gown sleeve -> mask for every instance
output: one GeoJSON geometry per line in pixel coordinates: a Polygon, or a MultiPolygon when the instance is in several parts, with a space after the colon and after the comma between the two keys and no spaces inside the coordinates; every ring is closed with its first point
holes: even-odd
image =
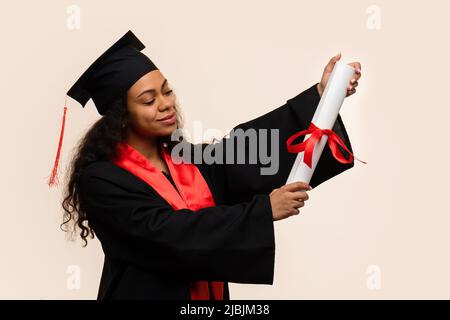
{"type": "MultiPolygon", "coordinates": [[[[231,138],[226,136],[215,145],[223,150],[223,163],[201,164],[197,165],[205,177],[211,182],[216,194],[219,194],[218,199],[222,199],[222,203],[231,204],[250,200],[254,194],[269,194],[272,190],[285,184],[297,154],[288,152],[285,144],[288,137],[299,131],[307,130],[320,100],[320,96],[317,90],[317,83],[308,89],[290,99],[283,105],[261,116],[247,122],[237,125],[234,130],[240,128],[244,130],[253,129],[266,129],[270,138],[270,129],[279,129],[278,139],[274,139],[278,145],[279,153],[277,158],[275,153],[268,152],[268,156],[273,159],[272,163],[278,162],[278,167],[267,162],[263,163],[259,160],[253,164],[249,163],[247,156],[245,164],[233,163],[226,163],[227,143],[231,138]],[[261,174],[261,168],[268,168],[272,166],[272,174],[261,174]]],[[[327,144],[322,154],[310,183],[313,188],[354,166],[354,162],[347,164],[343,164],[334,159],[327,144]]],[[[341,117],[339,114],[332,130],[343,140],[348,149],[352,152],[352,147],[341,117]]],[[[200,144],[204,150],[211,148],[214,144],[204,144],[200,144]]],[[[245,145],[246,155],[248,155],[249,143],[247,139],[245,145]]],[[[267,150],[271,149],[271,140],[267,139],[267,150]]],[[[294,142],[304,141],[304,135],[294,142]]],[[[234,143],[234,154],[236,154],[237,143],[234,143]]],[[[259,146],[260,137],[256,134],[259,146]]],[[[347,153],[339,146],[344,155],[347,153]]]]}
{"type": "Polygon", "coordinates": [[[105,254],[114,259],[151,271],[191,281],[203,280],[263,284],[273,284],[275,246],[274,231],[271,206],[269,196],[262,194],[256,195],[248,202],[227,206],[206,207],[196,211],[187,209],[175,210],[151,188],[126,188],[111,177],[99,176],[94,173],[85,172],[81,177],[82,194],[81,199],[87,213],[89,223],[101,243],[105,254]]]}

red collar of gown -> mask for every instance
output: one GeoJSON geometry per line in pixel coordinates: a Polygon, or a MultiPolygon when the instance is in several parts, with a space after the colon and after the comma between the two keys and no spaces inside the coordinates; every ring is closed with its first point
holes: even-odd
{"type": "MultiPolygon", "coordinates": [[[[194,164],[182,162],[178,164],[173,162],[169,150],[161,144],[159,149],[162,157],[165,161],[174,182],[179,192],[174,187],[164,174],[138,151],[126,142],[121,142],[117,145],[118,157],[112,162],[133,174],[148,184],[163,198],[169,203],[174,210],[185,209],[189,209],[194,211],[206,207],[215,206],[214,200],[208,185],[199,170],[194,164]]],[[[223,300],[224,283],[219,281],[196,281],[191,284],[190,289],[190,296],[192,300],[223,300]],[[211,284],[213,294],[210,296],[209,283],[211,284]]]]}

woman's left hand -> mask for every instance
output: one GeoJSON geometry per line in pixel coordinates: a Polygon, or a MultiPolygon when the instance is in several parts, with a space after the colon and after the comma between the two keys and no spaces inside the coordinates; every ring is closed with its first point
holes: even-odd
{"type": "MultiPolygon", "coordinates": [[[[340,60],[341,56],[341,52],[339,54],[331,58],[331,59],[324,69],[324,71],[320,83],[317,84],[317,89],[321,97],[326,86],[333,69],[336,62],[340,60]]],[[[356,88],[358,85],[358,81],[361,76],[361,64],[358,62],[354,62],[347,64],[354,68],[355,72],[347,87],[347,92],[346,97],[350,96],[356,92],[356,88]]]]}

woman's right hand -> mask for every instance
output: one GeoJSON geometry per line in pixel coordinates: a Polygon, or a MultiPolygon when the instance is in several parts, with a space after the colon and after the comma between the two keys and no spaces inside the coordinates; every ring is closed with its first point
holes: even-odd
{"type": "Polygon", "coordinates": [[[294,182],[275,189],[270,193],[270,200],[272,208],[273,221],[281,220],[290,217],[290,216],[299,214],[299,208],[304,206],[304,201],[308,201],[309,197],[305,190],[311,190],[311,187],[307,183],[301,182],[294,182]]]}

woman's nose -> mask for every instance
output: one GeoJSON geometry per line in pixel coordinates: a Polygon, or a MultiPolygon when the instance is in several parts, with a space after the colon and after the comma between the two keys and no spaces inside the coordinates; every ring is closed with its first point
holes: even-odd
{"type": "Polygon", "coordinates": [[[168,109],[172,108],[172,102],[168,99],[164,99],[159,106],[159,111],[164,111],[168,109]]]}

